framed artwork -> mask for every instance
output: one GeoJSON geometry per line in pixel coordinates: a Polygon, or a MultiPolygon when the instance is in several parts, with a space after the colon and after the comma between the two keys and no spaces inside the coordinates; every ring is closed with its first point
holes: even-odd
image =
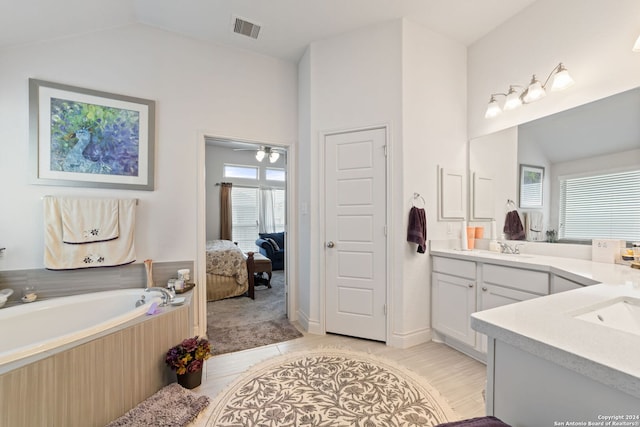
{"type": "Polygon", "coordinates": [[[153,191],[154,184],[155,101],[108,93],[33,79],[29,79],[30,137],[30,155],[34,170],[34,184],[126,189],[153,191]]]}
{"type": "Polygon", "coordinates": [[[519,196],[519,206],[522,208],[543,208],[543,193],[544,171],[544,167],[520,164],[519,196]]]}

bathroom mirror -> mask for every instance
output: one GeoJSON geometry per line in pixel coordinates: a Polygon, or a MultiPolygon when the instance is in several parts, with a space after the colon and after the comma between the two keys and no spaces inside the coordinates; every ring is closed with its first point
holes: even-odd
{"type": "MultiPolygon", "coordinates": [[[[490,171],[494,176],[494,214],[500,230],[504,219],[504,207],[507,199],[518,200],[518,193],[520,176],[519,165],[524,164],[545,168],[542,190],[542,207],[522,207],[519,212],[535,211],[542,212],[544,229],[559,229],[559,203],[560,195],[559,176],[578,175],[598,170],[612,170],[629,168],[640,164],[640,87],[627,91],[492,134],[471,140],[469,146],[469,177],[477,172],[486,173],[490,171]]],[[[472,188],[469,206],[474,206],[476,195],[472,188]]],[[[470,207],[469,218],[474,219],[474,209],[470,207]]]]}

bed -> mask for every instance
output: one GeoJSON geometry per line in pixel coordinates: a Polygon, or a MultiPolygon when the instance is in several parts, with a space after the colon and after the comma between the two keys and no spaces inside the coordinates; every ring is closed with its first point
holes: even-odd
{"type": "Polygon", "coordinates": [[[207,242],[206,247],[206,270],[207,280],[206,287],[207,301],[214,301],[241,295],[248,293],[249,297],[254,298],[253,285],[253,253],[244,254],[239,247],[232,242],[227,240],[212,240],[207,242]]]}

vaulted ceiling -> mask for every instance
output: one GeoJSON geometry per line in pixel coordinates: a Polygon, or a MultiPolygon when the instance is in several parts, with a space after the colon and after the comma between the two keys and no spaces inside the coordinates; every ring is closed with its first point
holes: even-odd
{"type": "Polygon", "coordinates": [[[116,0],[98,1],[76,0],[0,0],[0,49],[16,47],[24,44],[96,31],[138,22],[198,39],[247,49],[290,61],[297,62],[308,43],[373,24],[405,17],[465,45],[471,44],[514,15],[522,11],[536,0],[116,0]],[[262,26],[257,40],[233,33],[232,29],[235,16],[262,26]]]}

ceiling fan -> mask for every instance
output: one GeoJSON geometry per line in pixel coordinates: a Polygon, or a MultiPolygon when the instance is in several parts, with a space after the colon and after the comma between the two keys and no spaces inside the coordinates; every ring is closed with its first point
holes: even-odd
{"type": "MultiPolygon", "coordinates": [[[[257,150],[255,157],[257,161],[262,162],[263,159],[268,158],[270,163],[275,163],[279,158],[282,151],[276,148],[268,146],[260,146],[257,150]]],[[[248,148],[238,148],[233,151],[250,151],[255,150],[248,148]]]]}

